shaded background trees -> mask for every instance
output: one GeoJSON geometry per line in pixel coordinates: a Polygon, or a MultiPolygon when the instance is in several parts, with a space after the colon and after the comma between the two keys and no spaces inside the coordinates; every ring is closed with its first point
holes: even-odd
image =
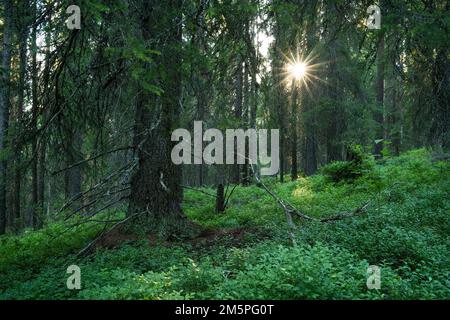
{"type": "Polygon", "coordinates": [[[194,120],[203,120],[205,128],[279,128],[281,132],[281,167],[279,178],[283,182],[288,171],[291,177],[314,174],[319,167],[332,161],[347,159],[347,146],[358,143],[379,157],[399,153],[412,147],[425,146],[441,149],[449,147],[449,1],[381,1],[382,21],[381,30],[368,30],[363,24],[370,1],[338,2],[329,0],[247,1],[218,0],[153,2],[119,0],[111,3],[95,0],[78,1],[82,14],[82,29],[69,31],[65,24],[67,1],[26,0],[3,0],[0,9],[0,34],[2,42],[0,107],[0,233],[31,227],[39,228],[47,221],[51,221],[61,207],[87,217],[101,211],[130,203],[130,213],[146,210],[148,205],[157,211],[162,200],[181,214],[182,187],[233,183],[250,184],[252,174],[247,165],[174,167],[169,160],[170,131],[177,126],[192,129],[194,120]],[[291,84],[285,85],[283,70],[288,55],[298,50],[305,56],[311,55],[319,65],[308,87],[301,86],[294,96],[291,84]]]}

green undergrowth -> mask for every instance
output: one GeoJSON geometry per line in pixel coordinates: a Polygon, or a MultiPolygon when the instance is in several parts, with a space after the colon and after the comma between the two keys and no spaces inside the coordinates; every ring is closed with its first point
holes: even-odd
{"type": "MultiPolygon", "coordinates": [[[[280,183],[274,179],[264,180],[268,187],[308,216],[321,217],[352,211],[368,202],[369,206],[364,214],[329,223],[307,222],[296,218],[296,245],[289,238],[284,212],[268,194],[256,186],[237,187],[224,214],[216,214],[214,208],[214,198],[193,190],[186,190],[183,208],[190,219],[217,235],[203,241],[189,241],[151,245],[148,240],[129,241],[113,249],[101,249],[90,255],[82,257],[75,256],[100,230],[98,225],[83,225],[66,231],[62,225],[55,223],[40,231],[29,231],[19,236],[0,236],[0,299],[450,299],[450,259],[449,255],[450,215],[450,164],[444,161],[435,161],[428,151],[422,149],[412,151],[395,158],[387,158],[378,162],[364,163],[363,169],[355,175],[342,174],[343,170],[359,170],[342,163],[333,164],[321,169],[319,174],[293,182],[280,183]],[[74,263],[81,268],[81,290],[68,290],[66,268],[74,263]],[[368,265],[378,265],[381,269],[381,289],[372,291],[367,288],[368,265]],[[335,173],[344,178],[330,179],[335,173]],[[238,235],[231,230],[241,230],[238,235]]],[[[215,193],[212,189],[204,188],[208,193],[215,193]]]]}

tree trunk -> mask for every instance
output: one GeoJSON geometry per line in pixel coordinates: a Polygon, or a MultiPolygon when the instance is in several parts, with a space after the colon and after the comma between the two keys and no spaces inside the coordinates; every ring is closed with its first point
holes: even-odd
{"type": "Polygon", "coordinates": [[[21,154],[22,144],[21,139],[22,131],[23,114],[24,110],[27,62],[27,50],[28,28],[27,18],[28,2],[24,0],[21,4],[20,9],[21,16],[20,19],[19,42],[19,72],[18,95],[18,100],[15,114],[14,129],[14,150],[13,155],[14,171],[12,201],[12,217],[16,228],[20,229],[26,222],[24,218],[21,214],[21,182],[22,178],[21,159],[21,154]]]}
{"type": "MultiPolygon", "coordinates": [[[[236,70],[235,81],[235,93],[234,114],[236,119],[239,124],[242,116],[243,92],[243,68],[242,63],[239,57],[238,65],[236,70]]],[[[238,184],[240,183],[241,167],[237,162],[239,155],[237,155],[237,144],[235,140],[235,159],[236,163],[233,166],[233,175],[232,179],[233,183],[238,184]]]]}
{"type": "Polygon", "coordinates": [[[39,229],[43,227],[45,219],[44,220],[45,213],[44,215],[45,187],[45,156],[46,144],[44,140],[42,140],[39,149],[38,147],[37,180],[37,204],[34,219],[34,228],[39,229]]]}
{"type": "Polygon", "coordinates": [[[225,199],[224,188],[223,184],[219,184],[217,187],[216,202],[216,213],[223,213],[225,210],[225,199]]]}
{"type": "Polygon", "coordinates": [[[381,158],[382,156],[384,133],[384,71],[385,67],[384,56],[384,46],[385,44],[384,35],[382,35],[379,41],[377,53],[377,66],[376,85],[375,83],[376,91],[376,108],[374,118],[377,124],[376,135],[376,140],[375,145],[374,154],[376,158],[381,158]]]}
{"type": "MultiPolygon", "coordinates": [[[[249,114],[250,96],[249,79],[249,75],[248,60],[244,65],[243,88],[243,109],[241,115],[240,127],[248,129],[249,123],[249,114]]],[[[244,152],[245,160],[244,158],[244,163],[241,167],[241,181],[240,181],[243,186],[249,186],[249,169],[248,165],[249,163],[248,159],[249,155],[249,146],[250,145],[246,144],[244,152]]]]}
{"type": "MultiPolygon", "coordinates": [[[[197,121],[204,121],[205,119],[205,108],[206,108],[204,95],[203,91],[204,89],[203,88],[199,88],[197,98],[197,121]]],[[[197,175],[198,179],[197,183],[201,188],[204,184],[204,174],[205,168],[203,161],[195,166],[198,168],[197,175]]],[[[203,149],[203,140],[202,142],[202,151],[203,149]]]]}
{"type": "Polygon", "coordinates": [[[327,149],[327,162],[339,161],[342,160],[342,151],[343,147],[340,138],[341,131],[343,124],[341,123],[345,120],[342,114],[342,109],[339,105],[341,102],[341,98],[339,92],[339,80],[337,58],[337,40],[333,40],[329,47],[329,58],[330,62],[329,69],[329,73],[330,85],[328,89],[328,94],[332,102],[332,109],[329,115],[329,121],[327,131],[327,139],[326,143],[327,149]]]}
{"type": "MultiPolygon", "coordinates": [[[[257,61],[252,61],[252,74],[251,93],[252,99],[250,108],[249,121],[249,125],[251,129],[256,129],[256,120],[258,105],[258,92],[257,75],[257,71],[256,67],[257,61]]],[[[253,172],[249,166],[251,164],[247,163],[247,178],[249,185],[250,183],[254,173],[253,172]]]]}
{"type": "MultiPolygon", "coordinates": [[[[307,176],[312,175],[317,171],[317,157],[316,150],[317,152],[316,129],[316,111],[313,110],[314,102],[309,95],[305,94],[301,96],[302,129],[304,154],[303,159],[303,164],[304,172],[307,176]]],[[[314,25],[309,25],[306,30],[306,35],[305,52],[312,52],[318,41],[318,28],[314,25]]],[[[310,4],[314,7],[314,3],[310,4]]],[[[305,87],[302,88],[304,91],[305,87]]]]}
{"type": "MultiPolygon", "coordinates": [[[[245,85],[244,84],[246,98],[244,99],[245,103],[245,113],[246,129],[256,129],[256,124],[257,102],[258,97],[257,90],[257,64],[258,62],[257,51],[252,41],[252,36],[255,37],[253,30],[254,28],[250,17],[245,23],[245,34],[244,34],[246,45],[247,43],[248,56],[246,64],[246,68],[245,85]]],[[[246,157],[242,172],[243,172],[242,183],[245,186],[250,185],[252,176],[252,170],[250,170],[249,151],[249,143],[246,146],[246,157]]]]}
{"type": "MultiPolygon", "coordinates": [[[[8,129],[8,125],[10,102],[10,77],[11,55],[11,47],[12,17],[12,5],[11,0],[5,0],[4,3],[3,47],[2,52],[1,70],[2,70],[0,81],[0,152],[4,153],[6,149],[6,142],[8,129]]],[[[6,155],[2,153],[2,158],[0,161],[0,234],[4,234],[6,230],[6,189],[7,167],[7,163],[5,159],[6,155]]]]}
{"type": "Polygon", "coordinates": [[[157,57],[154,65],[145,64],[144,68],[158,67],[160,84],[164,91],[159,100],[156,95],[145,90],[140,90],[136,105],[135,132],[136,154],[138,161],[138,167],[131,180],[131,190],[128,217],[133,217],[129,225],[132,232],[156,234],[163,238],[188,234],[193,229],[188,227],[189,223],[181,208],[182,195],[181,180],[181,167],[175,166],[171,160],[171,151],[174,144],[171,140],[171,132],[178,126],[179,104],[181,93],[181,43],[182,39],[181,18],[182,0],[177,0],[168,2],[146,1],[140,2],[141,10],[140,22],[143,39],[147,42],[155,39],[155,34],[165,33],[165,43],[158,49],[162,55],[157,57]],[[152,120],[159,117],[159,123],[152,120]],[[160,20],[165,14],[168,18],[160,20]]]}
{"type": "Polygon", "coordinates": [[[389,76],[388,80],[389,82],[387,94],[388,98],[388,109],[387,113],[385,127],[386,125],[386,137],[392,141],[392,148],[395,155],[397,156],[400,154],[402,142],[402,137],[403,117],[401,105],[398,101],[399,90],[401,83],[401,78],[397,76],[395,68],[395,64],[401,64],[400,57],[399,55],[393,55],[393,59],[391,61],[389,65],[389,76]]]}
{"type": "Polygon", "coordinates": [[[282,86],[277,84],[281,80],[283,76],[281,71],[283,67],[282,65],[283,57],[281,53],[285,48],[284,32],[281,29],[280,16],[275,12],[275,19],[274,34],[275,38],[274,43],[274,56],[272,60],[272,76],[274,80],[274,92],[273,105],[274,111],[277,117],[277,126],[280,131],[280,182],[284,182],[284,178],[286,170],[286,155],[287,151],[286,140],[286,132],[287,124],[284,95],[282,86]]]}
{"type": "MultiPolygon", "coordinates": [[[[39,229],[40,225],[39,219],[41,212],[39,204],[38,185],[39,185],[38,176],[39,176],[38,171],[39,152],[38,145],[38,139],[36,134],[34,134],[32,140],[32,161],[31,165],[32,169],[32,182],[31,180],[32,188],[31,215],[30,219],[31,225],[34,229],[39,229]]],[[[35,24],[32,29],[31,39],[32,43],[32,64],[31,68],[32,86],[32,130],[37,133],[38,103],[38,86],[37,53],[37,27],[35,24]]],[[[33,17],[35,22],[37,16],[37,1],[34,1],[33,10],[33,17]]]]}
{"type": "Polygon", "coordinates": [[[315,133],[311,127],[312,131],[305,137],[305,175],[310,176],[316,173],[317,169],[317,161],[316,146],[315,133]]]}
{"type": "MultiPolygon", "coordinates": [[[[450,92],[450,64],[448,60],[448,48],[443,48],[438,51],[434,64],[433,77],[433,93],[436,98],[436,101],[434,111],[435,116],[433,120],[430,137],[430,145],[435,147],[447,149],[450,148],[450,92]]],[[[448,3],[447,7],[450,6],[448,3]]]]}
{"type": "MultiPolygon", "coordinates": [[[[45,163],[46,159],[46,148],[47,142],[44,135],[40,140],[40,144],[37,149],[37,175],[36,179],[37,195],[37,204],[35,214],[34,228],[39,229],[43,227],[45,220],[45,173],[46,167],[45,163]]],[[[47,49],[45,55],[45,67],[43,79],[44,86],[43,93],[43,103],[41,103],[42,109],[43,107],[42,114],[43,121],[44,123],[48,112],[45,107],[50,98],[51,87],[50,86],[50,76],[51,40],[51,14],[50,12],[47,22],[48,30],[45,39],[47,49]]],[[[47,209],[47,213],[49,212],[50,202],[49,200],[47,209]]],[[[49,180],[48,186],[49,192],[51,185],[49,180]]],[[[36,101],[37,107],[40,101],[36,101]]],[[[36,79],[36,86],[38,82],[38,79],[36,79]]]]}
{"type": "Polygon", "coordinates": [[[302,133],[303,137],[303,148],[304,152],[303,161],[303,169],[306,176],[310,176],[316,173],[317,169],[317,145],[315,127],[315,116],[314,112],[311,107],[312,102],[305,97],[301,97],[305,99],[302,102],[302,113],[303,117],[302,121],[303,129],[302,133]]]}
{"type": "Polygon", "coordinates": [[[294,80],[293,78],[291,86],[291,162],[292,160],[291,167],[291,180],[294,181],[298,179],[298,160],[297,156],[298,152],[297,153],[298,139],[298,126],[297,128],[298,122],[297,101],[298,89],[295,78],[294,80]]]}

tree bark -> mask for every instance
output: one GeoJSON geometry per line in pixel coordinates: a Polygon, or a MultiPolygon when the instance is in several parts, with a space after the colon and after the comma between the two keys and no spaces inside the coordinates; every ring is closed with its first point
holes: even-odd
{"type": "Polygon", "coordinates": [[[328,89],[328,94],[332,103],[332,109],[329,116],[329,121],[327,131],[327,140],[326,144],[327,148],[327,162],[339,161],[343,159],[342,154],[343,149],[342,142],[340,142],[340,136],[345,118],[342,114],[342,109],[339,105],[341,102],[339,83],[339,79],[337,58],[337,40],[332,40],[332,42],[329,46],[329,58],[330,62],[329,69],[329,73],[330,85],[328,89]]]}
{"type": "Polygon", "coordinates": [[[21,159],[22,142],[21,141],[23,117],[26,87],[27,55],[28,23],[27,24],[28,15],[27,13],[29,2],[24,0],[21,4],[20,9],[19,50],[19,75],[17,108],[14,117],[14,147],[13,158],[14,174],[12,192],[12,217],[16,228],[20,229],[26,223],[24,218],[21,213],[21,182],[22,178],[21,159]]]}
{"type": "Polygon", "coordinates": [[[176,237],[190,233],[193,229],[186,227],[191,226],[181,208],[182,195],[181,180],[181,167],[175,166],[171,160],[171,151],[174,144],[171,140],[171,133],[178,125],[178,116],[180,112],[179,102],[181,97],[181,43],[182,39],[181,18],[182,2],[178,0],[168,2],[148,1],[139,1],[141,18],[140,22],[142,37],[147,43],[152,40],[159,40],[154,35],[165,34],[164,43],[158,49],[162,54],[156,58],[156,64],[145,63],[144,67],[150,71],[152,67],[158,68],[159,82],[164,91],[160,97],[144,89],[140,91],[137,101],[136,109],[135,138],[138,167],[131,180],[131,192],[129,205],[128,216],[135,216],[129,225],[131,232],[156,234],[163,238],[176,237]],[[159,122],[152,121],[159,116],[159,122]],[[168,18],[161,19],[162,15],[168,18]]]}
{"type": "MultiPolygon", "coordinates": [[[[374,118],[377,124],[376,135],[376,140],[383,140],[384,138],[384,75],[385,71],[384,52],[384,48],[385,44],[384,35],[381,35],[378,46],[377,53],[377,71],[375,89],[376,87],[376,108],[374,118]]],[[[382,158],[383,142],[380,142],[376,141],[375,143],[374,154],[376,158],[382,158]]]]}
{"type": "MultiPolygon", "coordinates": [[[[31,165],[32,169],[32,180],[31,182],[32,186],[31,215],[30,220],[32,228],[39,229],[41,209],[39,205],[38,184],[39,186],[38,175],[39,177],[38,171],[39,157],[38,140],[37,135],[33,135],[32,144],[32,161],[31,165]]],[[[31,68],[32,86],[32,130],[37,133],[38,103],[38,80],[37,57],[37,27],[35,24],[32,29],[31,39],[32,45],[32,64],[31,68]]],[[[33,19],[36,20],[37,16],[37,1],[35,0],[33,7],[33,19]]]]}
{"type": "MultiPolygon", "coordinates": [[[[302,129],[301,132],[303,136],[303,149],[304,147],[303,165],[304,173],[308,176],[313,175],[317,170],[317,155],[316,126],[316,111],[313,110],[314,102],[310,95],[305,94],[301,96],[302,129]]],[[[306,52],[312,52],[318,41],[318,27],[313,24],[311,25],[307,25],[306,30],[306,42],[305,44],[306,52]]],[[[316,4],[311,2],[312,8],[314,8],[316,4]]]]}
{"type": "MultiPolygon", "coordinates": [[[[239,58],[235,76],[235,93],[234,114],[236,119],[239,124],[242,116],[243,92],[243,68],[241,59],[239,58]]],[[[241,177],[241,166],[236,163],[233,166],[233,183],[239,184],[241,180],[240,175],[241,177]]],[[[235,162],[240,155],[237,155],[237,146],[235,141],[235,162]]]]}
{"type": "Polygon", "coordinates": [[[291,86],[291,162],[291,180],[294,181],[298,179],[298,157],[297,153],[298,141],[298,120],[297,101],[298,89],[295,78],[294,80],[293,78],[291,86]]]}
{"type": "Polygon", "coordinates": [[[225,199],[224,188],[223,184],[219,184],[217,187],[216,202],[216,213],[223,213],[225,210],[225,199]]]}
{"type": "Polygon", "coordinates": [[[8,126],[10,102],[10,77],[11,55],[11,48],[12,18],[12,5],[11,0],[4,0],[4,15],[3,38],[3,43],[1,67],[2,71],[0,81],[0,150],[2,153],[2,159],[0,159],[0,234],[4,234],[6,230],[6,217],[7,213],[6,200],[6,189],[7,167],[6,155],[5,152],[7,144],[8,126]]]}
{"type": "MultiPolygon", "coordinates": [[[[448,45],[447,48],[443,48],[438,51],[435,61],[433,71],[433,93],[436,98],[435,108],[434,112],[435,116],[432,122],[431,132],[429,140],[431,145],[440,149],[446,149],[450,148],[450,92],[450,64],[448,60],[448,45]]],[[[450,3],[446,5],[449,7],[450,3]]]]}
{"type": "MultiPolygon", "coordinates": [[[[241,126],[247,130],[250,124],[250,115],[249,111],[251,102],[251,87],[249,84],[250,74],[248,60],[245,64],[245,70],[243,80],[243,93],[244,91],[243,100],[243,110],[241,118],[241,126]]],[[[241,167],[241,184],[244,186],[248,186],[250,182],[249,171],[249,144],[246,144],[245,149],[245,158],[244,163],[241,167]]]]}
{"type": "Polygon", "coordinates": [[[280,182],[284,183],[287,164],[286,156],[287,150],[286,135],[287,123],[285,105],[285,98],[282,86],[277,84],[281,80],[283,76],[281,71],[283,58],[281,52],[284,51],[285,47],[284,33],[282,32],[279,14],[276,11],[275,16],[274,37],[275,35],[274,46],[274,57],[272,60],[272,76],[274,80],[274,92],[273,107],[277,117],[278,127],[280,131],[280,182]]]}

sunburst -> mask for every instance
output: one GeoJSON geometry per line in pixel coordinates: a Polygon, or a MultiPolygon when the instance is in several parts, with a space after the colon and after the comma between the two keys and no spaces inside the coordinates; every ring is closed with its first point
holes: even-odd
{"type": "Polygon", "coordinates": [[[312,51],[306,56],[301,53],[299,49],[297,49],[295,55],[292,51],[287,55],[283,55],[285,60],[285,64],[283,68],[281,73],[282,77],[282,82],[287,86],[292,85],[306,88],[309,93],[310,87],[314,80],[325,82],[316,75],[319,67],[326,63],[322,62],[314,62],[318,60],[318,55],[314,55],[312,51]]]}

